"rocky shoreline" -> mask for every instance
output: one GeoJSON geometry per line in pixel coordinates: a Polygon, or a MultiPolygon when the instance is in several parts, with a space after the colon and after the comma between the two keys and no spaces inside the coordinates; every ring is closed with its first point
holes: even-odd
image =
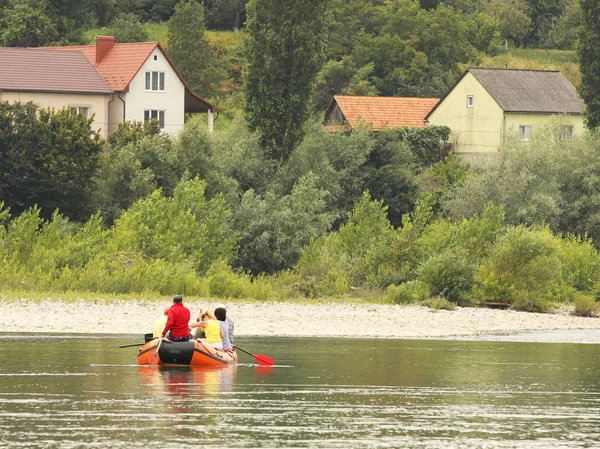
{"type": "MultiPolygon", "coordinates": [[[[355,338],[390,338],[413,339],[436,338],[485,339],[506,339],[510,336],[519,336],[530,341],[580,341],[590,343],[600,343],[600,319],[571,316],[566,309],[544,314],[480,308],[458,308],[453,311],[437,311],[421,306],[409,306],[345,303],[312,304],[280,302],[232,302],[227,304],[228,316],[235,320],[235,336],[301,336],[355,338]]],[[[22,333],[144,334],[151,331],[154,322],[171,302],[121,300],[97,301],[86,299],[65,301],[16,299],[0,301],[0,325],[3,333],[22,333]]],[[[201,308],[213,308],[221,304],[210,300],[183,301],[195,318],[201,308]]]]}

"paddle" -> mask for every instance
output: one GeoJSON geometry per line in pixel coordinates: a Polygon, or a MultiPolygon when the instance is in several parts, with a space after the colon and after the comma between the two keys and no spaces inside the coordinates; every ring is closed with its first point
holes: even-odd
{"type": "Polygon", "coordinates": [[[160,361],[159,352],[160,347],[164,339],[160,337],[160,340],[157,346],[156,351],[152,354],[150,356],[148,360],[148,364],[153,365],[158,365],[160,361]]]}
{"type": "Polygon", "coordinates": [[[142,346],[146,344],[147,343],[138,343],[136,344],[132,344],[119,346],[119,348],[124,348],[138,346],[142,346]]]}
{"type": "Polygon", "coordinates": [[[267,356],[260,354],[254,354],[247,351],[237,346],[234,346],[234,348],[243,352],[253,357],[258,362],[262,365],[269,366],[273,366],[274,364],[274,360],[267,356]]]}

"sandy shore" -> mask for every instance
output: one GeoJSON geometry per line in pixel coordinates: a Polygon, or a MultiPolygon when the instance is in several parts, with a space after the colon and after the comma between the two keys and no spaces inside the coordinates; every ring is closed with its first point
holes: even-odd
{"type": "MultiPolygon", "coordinates": [[[[229,316],[235,321],[235,335],[240,336],[296,336],[386,338],[447,338],[512,339],[534,341],[554,341],[600,343],[600,318],[587,318],[571,316],[565,311],[543,314],[475,308],[458,308],[453,311],[436,311],[419,306],[360,304],[230,303],[227,306],[229,316]]],[[[66,302],[50,300],[17,300],[13,301],[0,301],[0,325],[3,332],[134,334],[142,335],[151,331],[153,323],[170,303],[121,301],[97,302],[86,300],[66,302]]],[[[184,302],[195,318],[201,308],[215,308],[219,303],[184,302]]]]}

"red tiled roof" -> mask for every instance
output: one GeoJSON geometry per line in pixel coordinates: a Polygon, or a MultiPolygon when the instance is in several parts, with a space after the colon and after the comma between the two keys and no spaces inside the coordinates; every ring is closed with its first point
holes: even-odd
{"type": "MultiPolygon", "coordinates": [[[[80,50],[115,92],[124,92],[128,91],[129,84],[157,46],[160,49],[173,69],[177,74],[184,85],[186,90],[185,100],[186,112],[204,112],[208,110],[215,112],[221,111],[218,107],[194,93],[162,47],[159,42],[144,42],[140,43],[114,43],[103,51],[103,56],[99,63],[96,63],[96,57],[97,45],[57,47],[44,47],[53,50],[80,50]]],[[[110,41],[114,41],[112,37],[98,35],[97,40],[110,41]]]]}
{"type": "Polygon", "coordinates": [[[351,128],[367,125],[374,131],[392,127],[408,126],[413,127],[422,127],[426,125],[425,118],[429,112],[438,102],[438,98],[380,97],[334,95],[334,101],[339,107],[345,119],[351,128]]]}
{"type": "Polygon", "coordinates": [[[113,92],[109,86],[84,56],[79,51],[54,52],[43,49],[0,47],[0,90],[13,91],[55,92],[66,93],[109,94],[113,92]]]}
{"type": "Polygon", "coordinates": [[[158,42],[145,42],[141,43],[116,43],[98,64],[96,64],[96,45],[57,47],[47,47],[53,50],[80,50],[102,76],[115,92],[126,92],[129,84],[153,51],[158,46],[158,42]]]}

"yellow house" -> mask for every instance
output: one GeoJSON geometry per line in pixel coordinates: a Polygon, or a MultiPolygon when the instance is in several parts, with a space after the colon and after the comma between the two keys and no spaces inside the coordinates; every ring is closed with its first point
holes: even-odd
{"type": "Polygon", "coordinates": [[[582,114],[585,108],[583,100],[578,97],[574,87],[559,71],[520,70],[469,68],[461,76],[455,84],[430,112],[426,118],[431,125],[448,126],[451,131],[449,140],[450,151],[462,157],[463,161],[476,164],[484,162],[486,157],[497,153],[505,147],[507,138],[512,134],[524,141],[529,140],[541,126],[549,122],[553,116],[561,115],[561,138],[568,139],[583,133],[584,129],[582,114]]]}

